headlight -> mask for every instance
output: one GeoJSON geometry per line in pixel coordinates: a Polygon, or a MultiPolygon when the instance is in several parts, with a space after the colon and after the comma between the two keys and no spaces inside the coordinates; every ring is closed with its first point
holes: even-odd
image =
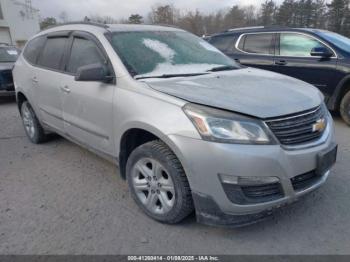
{"type": "Polygon", "coordinates": [[[272,144],[274,140],[270,134],[269,130],[265,126],[262,121],[225,111],[193,104],[187,104],[183,109],[186,114],[193,123],[204,140],[225,143],[252,144],[272,144]]]}

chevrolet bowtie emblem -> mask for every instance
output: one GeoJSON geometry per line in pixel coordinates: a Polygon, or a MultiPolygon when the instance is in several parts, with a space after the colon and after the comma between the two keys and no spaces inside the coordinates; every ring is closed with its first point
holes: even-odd
{"type": "Polygon", "coordinates": [[[325,130],[326,126],[326,121],[323,117],[322,119],[320,119],[311,127],[313,128],[313,132],[321,132],[325,130]]]}

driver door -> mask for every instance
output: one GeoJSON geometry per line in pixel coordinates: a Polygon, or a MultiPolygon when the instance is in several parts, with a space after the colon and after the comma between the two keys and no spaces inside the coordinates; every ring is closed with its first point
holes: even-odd
{"type": "Polygon", "coordinates": [[[334,88],[334,79],[336,75],[337,59],[335,53],[332,57],[326,58],[311,56],[311,51],[313,48],[324,47],[329,49],[326,45],[314,37],[303,33],[291,32],[281,32],[278,37],[278,45],[277,52],[274,63],[274,71],[293,77],[300,79],[313,85],[320,89],[325,95],[330,94],[334,88]]]}

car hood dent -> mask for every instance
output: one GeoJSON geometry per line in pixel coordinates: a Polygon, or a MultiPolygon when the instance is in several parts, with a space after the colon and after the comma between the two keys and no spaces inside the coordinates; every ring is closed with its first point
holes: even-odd
{"type": "Polygon", "coordinates": [[[185,100],[191,102],[210,106],[228,110],[262,118],[267,118],[286,115],[307,110],[319,106],[322,102],[322,96],[316,88],[302,81],[283,75],[263,70],[248,68],[236,70],[216,73],[194,77],[163,79],[149,79],[145,80],[149,86],[156,90],[185,100]]]}

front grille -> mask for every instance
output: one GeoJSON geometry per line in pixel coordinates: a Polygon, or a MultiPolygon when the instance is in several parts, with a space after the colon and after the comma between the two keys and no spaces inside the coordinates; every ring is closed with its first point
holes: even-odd
{"type": "Polygon", "coordinates": [[[304,190],[312,186],[316,183],[318,182],[321,177],[322,176],[317,175],[315,171],[315,170],[301,175],[299,175],[291,179],[291,182],[294,189],[295,190],[297,191],[304,190]]]}
{"type": "Polygon", "coordinates": [[[267,120],[266,123],[280,142],[281,144],[291,146],[315,141],[319,139],[324,133],[324,129],[320,130],[314,129],[315,124],[322,119],[326,122],[326,110],[321,106],[316,109],[311,110],[307,112],[301,113],[283,118],[267,120]]]}
{"type": "Polygon", "coordinates": [[[227,196],[233,203],[242,204],[250,204],[267,202],[271,201],[276,200],[284,196],[282,188],[280,183],[276,183],[260,185],[243,186],[228,184],[223,183],[223,187],[225,192],[227,196]]]}

